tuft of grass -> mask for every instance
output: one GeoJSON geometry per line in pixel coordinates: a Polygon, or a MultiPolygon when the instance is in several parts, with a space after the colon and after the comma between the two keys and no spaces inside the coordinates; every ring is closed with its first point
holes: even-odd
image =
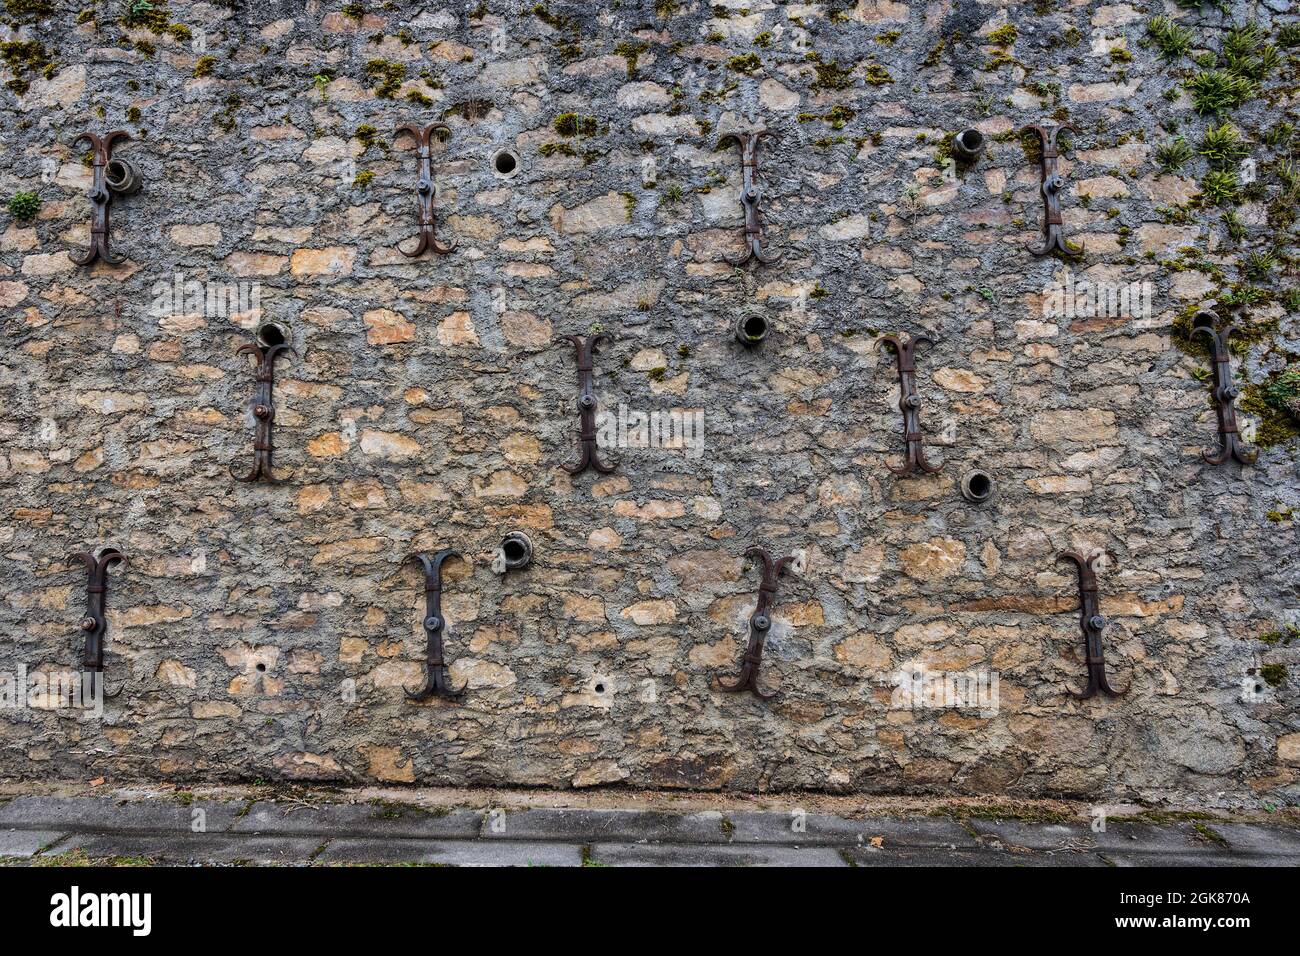
{"type": "Polygon", "coordinates": [[[1155,16],[1148,20],[1146,26],[1148,35],[1160,51],[1163,58],[1170,61],[1178,59],[1188,54],[1192,47],[1193,35],[1191,30],[1177,25],[1170,18],[1163,16],[1155,16]]]}
{"type": "Polygon", "coordinates": [[[1275,253],[1271,251],[1258,251],[1249,253],[1243,266],[1243,270],[1247,277],[1255,281],[1266,282],[1278,263],[1278,259],[1275,253]]]}
{"type": "Polygon", "coordinates": [[[1249,149],[1236,128],[1227,122],[1207,130],[1201,142],[1198,153],[1204,156],[1212,169],[1225,169],[1236,165],[1242,157],[1248,154],[1249,149]]]}
{"type": "Polygon", "coordinates": [[[1241,105],[1253,96],[1256,88],[1254,82],[1248,77],[1238,75],[1224,70],[1214,69],[1201,71],[1183,84],[1191,95],[1194,107],[1202,114],[1220,114],[1241,105]]]}
{"type": "Polygon", "coordinates": [[[1231,28],[1226,34],[1222,45],[1221,56],[1224,68],[1230,73],[1258,81],[1278,67],[1279,61],[1276,49],[1266,42],[1264,35],[1254,23],[1231,28]]]}
{"type": "Polygon", "coordinates": [[[1202,194],[1205,203],[1209,205],[1223,205],[1236,200],[1238,193],[1238,182],[1235,172],[1231,170],[1211,170],[1201,182],[1202,194]]]}
{"type": "Polygon", "coordinates": [[[1165,172],[1172,173],[1179,169],[1194,155],[1191,147],[1181,135],[1169,141],[1161,144],[1155,149],[1155,159],[1160,168],[1165,172]]]}

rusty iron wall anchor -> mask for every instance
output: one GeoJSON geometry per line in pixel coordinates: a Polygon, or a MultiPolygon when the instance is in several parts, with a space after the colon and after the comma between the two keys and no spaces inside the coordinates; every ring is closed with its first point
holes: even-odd
{"type": "Polygon", "coordinates": [[[1235,402],[1238,392],[1233,379],[1228,343],[1235,326],[1229,324],[1217,332],[1214,327],[1216,317],[1212,311],[1200,310],[1193,317],[1193,334],[1202,333],[1210,340],[1213,364],[1213,387],[1212,394],[1216,407],[1220,447],[1217,455],[1202,452],[1205,462],[1216,465],[1223,464],[1231,457],[1243,464],[1251,464],[1256,460],[1257,452],[1247,450],[1241,439],[1236,419],[1235,402]]]}
{"type": "Polygon", "coordinates": [[[741,266],[756,258],[762,264],[777,263],[784,253],[773,254],[764,251],[759,204],[763,194],[757,182],[758,172],[758,146],[760,138],[771,134],[766,130],[753,133],[733,133],[722,137],[718,142],[718,149],[733,141],[740,145],[742,165],[742,189],[740,200],[745,212],[744,234],[747,252],[736,258],[724,254],[724,259],[733,266],[741,266]]]}
{"type": "Polygon", "coordinates": [[[252,354],[257,358],[256,382],[257,386],[252,412],[256,420],[255,453],[253,467],[247,475],[240,477],[231,464],[230,472],[233,477],[242,482],[251,482],[261,478],[271,484],[283,479],[274,478],[272,466],[272,427],[275,415],[272,397],[275,359],[283,351],[294,351],[289,345],[282,341],[269,342],[263,342],[241,345],[235,355],[252,354]]]}
{"type": "Polygon", "coordinates": [[[919,469],[927,473],[938,473],[941,467],[929,465],[924,456],[923,439],[919,421],[920,398],[916,388],[915,371],[915,348],[921,343],[933,345],[935,341],[925,336],[914,335],[904,344],[896,334],[881,335],[881,343],[890,345],[896,354],[900,388],[899,406],[903,414],[906,446],[906,457],[904,465],[898,469],[886,463],[886,467],[897,476],[906,477],[919,469]]]}
{"type": "Polygon", "coordinates": [[[412,553],[401,562],[418,561],[423,568],[425,576],[426,611],[423,623],[427,644],[426,662],[427,670],[425,686],[418,691],[405,690],[408,699],[419,702],[437,696],[449,699],[457,697],[463,693],[467,685],[454,690],[450,685],[448,668],[444,660],[443,631],[446,624],[441,612],[441,594],[442,590],[441,567],[444,561],[459,554],[451,549],[443,549],[430,556],[423,553],[412,553]]]}
{"type": "MultiPolygon", "coordinates": [[[[81,560],[88,570],[87,595],[87,613],[80,623],[80,628],[85,634],[83,661],[84,670],[91,675],[91,695],[95,695],[94,681],[104,670],[104,639],[106,631],[105,611],[107,586],[107,571],[109,566],[118,563],[128,563],[128,558],[116,548],[105,547],[96,555],[90,552],[73,553],[68,555],[68,561],[81,560]]],[[[122,690],[109,694],[105,687],[104,696],[116,697],[122,690]]]]}
{"type": "Polygon", "coordinates": [[[138,191],[140,181],[137,171],[130,163],[112,157],[113,145],[120,140],[131,140],[130,134],[123,130],[114,130],[101,135],[84,131],[73,140],[73,146],[85,139],[91,144],[93,179],[88,195],[92,203],[92,218],[90,244],[81,258],[69,253],[69,257],[76,265],[85,266],[92,264],[96,258],[102,258],[107,264],[116,265],[125,261],[126,257],[114,255],[110,248],[110,207],[114,195],[125,195],[138,191]]]}
{"type": "Polygon", "coordinates": [[[1107,623],[1099,609],[1097,578],[1093,566],[1094,562],[1100,557],[1100,552],[1088,557],[1068,549],[1058,554],[1057,561],[1068,560],[1076,564],[1078,569],[1081,611],[1080,622],[1084,637],[1088,675],[1088,683],[1084,693],[1069,692],[1078,699],[1092,698],[1099,690],[1112,697],[1122,696],[1127,690],[1116,690],[1110,686],[1106,677],[1104,654],[1101,639],[1102,633],[1107,623]]]}
{"type": "Polygon", "coordinates": [[[1056,138],[1063,129],[1078,134],[1078,129],[1070,124],[1062,124],[1050,130],[1034,123],[1023,128],[1034,130],[1040,138],[1042,146],[1041,155],[1041,192],[1044,204],[1043,245],[1037,249],[1030,245],[1029,251],[1035,255],[1046,255],[1056,249],[1068,257],[1083,256],[1084,248],[1082,242],[1075,248],[1062,236],[1063,222],[1059,194],[1064,187],[1064,180],[1058,171],[1059,152],[1056,138]]]}
{"type": "Polygon", "coordinates": [[[748,690],[761,699],[769,700],[778,695],[776,691],[766,693],[759,688],[758,679],[765,640],[771,626],[770,610],[777,590],[779,576],[789,564],[795,560],[793,556],[783,557],[774,562],[769,553],[761,548],[752,547],[745,552],[746,557],[759,557],[763,569],[756,608],[750,619],[750,630],[747,648],[743,658],[741,672],[734,683],[728,685],[715,675],[711,679],[720,691],[732,693],[748,690]]]}
{"type": "Polygon", "coordinates": [[[604,332],[586,338],[576,335],[565,336],[576,348],[579,375],[580,389],[578,404],[580,415],[579,447],[580,457],[576,464],[562,466],[572,475],[577,475],[590,466],[603,474],[611,473],[617,465],[604,463],[600,458],[596,440],[596,426],[597,400],[594,393],[593,368],[593,356],[598,345],[603,341],[612,341],[612,337],[604,332]]]}
{"type": "Polygon", "coordinates": [[[408,257],[418,257],[430,248],[441,254],[451,253],[456,247],[458,241],[454,239],[448,244],[442,244],[435,235],[435,220],[434,202],[437,191],[433,176],[432,153],[432,136],[437,131],[445,131],[450,136],[451,128],[443,123],[433,123],[421,129],[409,124],[397,126],[394,134],[409,133],[417,143],[420,176],[416,186],[420,207],[420,233],[418,245],[414,251],[406,252],[398,245],[398,251],[408,257]]]}

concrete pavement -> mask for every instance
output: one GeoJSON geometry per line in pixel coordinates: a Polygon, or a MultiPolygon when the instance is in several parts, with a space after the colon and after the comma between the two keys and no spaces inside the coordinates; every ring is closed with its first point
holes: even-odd
{"type": "Polygon", "coordinates": [[[833,813],[720,806],[708,809],[527,806],[527,798],[460,807],[364,797],[344,792],[294,791],[291,796],[201,797],[186,792],[130,790],[96,795],[18,794],[0,805],[0,861],[8,865],[147,865],[155,863],[205,865],[698,866],[1300,866],[1300,830],[1244,816],[1152,812],[1110,817],[1104,830],[1094,829],[1081,808],[1077,816],[1028,812],[1028,818],[1001,818],[997,811],[977,806],[940,813],[855,816],[833,813]]]}

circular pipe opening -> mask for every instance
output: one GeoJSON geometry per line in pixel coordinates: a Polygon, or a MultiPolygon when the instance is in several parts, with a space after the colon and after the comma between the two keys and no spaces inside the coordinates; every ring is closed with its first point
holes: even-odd
{"type": "Polygon", "coordinates": [[[501,551],[504,558],[505,569],[509,570],[522,568],[531,563],[533,552],[531,542],[525,534],[516,531],[506,535],[502,542],[501,551]]]}
{"type": "Polygon", "coordinates": [[[110,159],[105,168],[105,182],[109,189],[120,194],[130,194],[136,192],[140,187],[140,178],[135,166],[128,161],[121,159],[110,159]]]}
{"type": "Polygon", "coordinates": [[[986,141],[983,133],[972,127],[959,132],[954,139],[954,151],[958,157],[968,161],[976,158],[985,149],[986,141]]]}
{"type": "Polygon", "coordinates": [[[508,149],[501,149],[492,157],[492,168],[495,175],[504,179],[511,178],[519,172],[519,158],[514,152],[508,149]]]}
{"type": "Polygon", "coordinates": [[[974,470],[963,476],[961,483],[961,493],[969,501],[976,503],[982,503],[992,497],[994,489],[994,480],[988,473],[981,470],[974,470]]]}
{"type": "Polygon", "coordinates": [[[738,317],[735,328],[735,335],[738,341],[746,345],[756,345],[767,337],[769,330],[769,325],[765,316],[750,312],[738,317]]]}
{"type": "Polygon", "coordinates": [[[286,344],[288,340],[287,329],[278,323],[269,322],[260,326],[256,336],[264,347],[272,347],[286,344]]]}

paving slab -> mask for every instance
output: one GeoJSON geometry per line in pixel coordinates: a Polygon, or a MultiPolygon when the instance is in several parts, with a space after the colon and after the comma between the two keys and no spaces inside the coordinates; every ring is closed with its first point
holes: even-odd
{"type": "Polygon", "coordinates": [[[1101,855],[1115,867],[1208,867],[1221,868],[1228,867],[1263,866],[1292,867],[1300,865],[1300,857],[1290,858],[1282,856],[1251,856],[1226,853],[1217,854],[1169,852],[1147,853],[1119,851],[1103,851],[1101,855]]]}
{"type": "Polygon", "coordinates": [[[848,865],[838,851],[832,848],[753,844],[745,845],[614,843],[593,845],[590,849],[590,858],[596,865],[640,867],[797,866],[808,867],[843,867],[848,865]]]}
{"type": "Polygon", "coordinates": [[[1285,828],[1260,825],[1211,822],[1207,825],[1227,840],[1233,853],[1268,855],[1287,855],[1300,858],[1300,831],[1285,828]]]}
{"type": "Polygon", "coordinates": [[[1008,846],[1021,847],[1042,851],[1076,848],[1095,848],[1097,844],[1096,836],[1088,826],[1050,823],[1035,823],[1020,821],[1000,821],[971,819],[969,824],[982,836],[1008,846]]]}
{"type": "Polygon", "coordinates": [[[144,857],[172,863],[197,862],[271,864],[306,864],[320,848],[323,841],[315,837],[265,836],[250,834],[237,835],[225,833],[163,835],[120,832],[116,833],[75,833],[55,848],[50,855],[57,855],[78,849],[93,858],[114,857],[144,857]]]}
{"type": "Polygon", "coordinates": [[[715,811],[692,813],[674,813],[651,811],[599,810],[533,808],[524,810],[508,810],[503,813],[488,811],[483,818],[480,834],[486,839],[537,840],[555,840],[581,843],[618,842],[727,843],[728,839],[722,813],[715,811]]]}
{"type": "Polygon", "coordinates": [[[1164,852],[1178,854],[1192,854],[1203,853],[1209,856],[1223,853],[1226,848],[1204,838],[1191,823],[1160,825],[1126,822],[1109,822],[1105,831],[1093,834],[1098,848],[1107,854],[1111,851],[1129,854],[1164,852]]]}
{"type": "Polygon", "coordinates": [[[65,835],[65,831],[35,830],[26,829],[22,830],[0,830],[0,857],[29,858],[44,847],[53,845],[65,835]]]}
{"type": "Polygon", "coordinates": [[[479,835],[481,812],[468,810],[435,811],[405,804],[380,803],[301,805],[287,802],[259,801],[232,823],[231,831],[237,833],[314,834],[326,837],[370,837],[472,839],[479,835]]]}
{"type": "Polygon", "coordinates": [[[0,827],[119,831],[191,831],[195,810],[203,810],[205,827],[208,833],[227,830],[247,803],[236,801],[210,801],[194,800],[188,803],[169,797],[150,799],[126,800],[104,797],[19,796],[0,807],[0,827]]]}
{"type": "Polygon", "coordinates": [[[1097,868],[1109,865],[1096,854],[1085,852],[1010,852],[989,848],[981,850],[929,848],[872,849],[853,847],[842,851],[844,858],[854,866],[867,867],[1079,867],[1097,868]]]}
{"type": "Polygon", "coordinates": [[[582,845],[537,841],[484,840],[388,840],[343,838],[332,840],[316,858],[315,864],[419,864],[441,866],[522,866],[575,867],[583,864],[582,845]]]}
{"type": "Polygon", "coordinates": [[[726,815],[732,825],[732,843],[765,843],[816,846],[852,846],[870,842],[873,838],[880,837],[886,846],[978,848],[978,841],[956,821],[950,818],[932,817],[909,819],[885,818],[867,818],[857,819],[825,815],[807,814],[801,818],[792,812],[734,812],[726,815]]]}

